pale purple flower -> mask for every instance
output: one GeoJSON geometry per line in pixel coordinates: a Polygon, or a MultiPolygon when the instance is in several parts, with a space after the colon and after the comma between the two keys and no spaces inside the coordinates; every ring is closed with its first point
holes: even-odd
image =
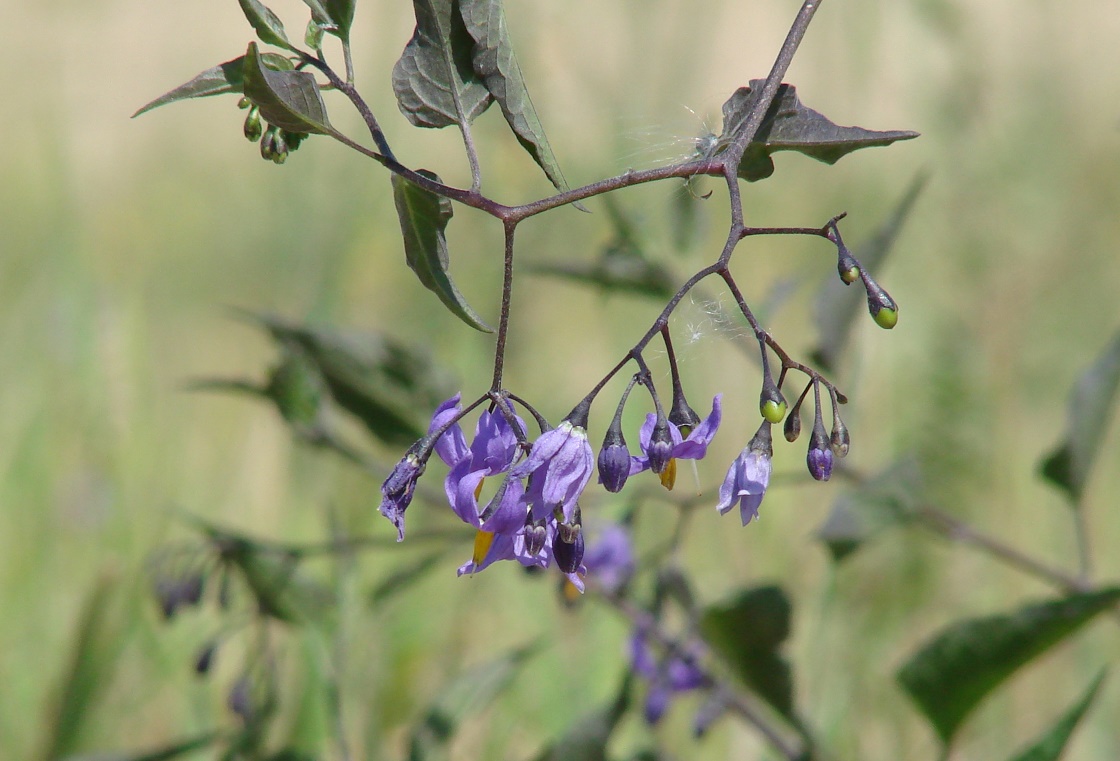
{"type": "Polygon", "coordinates": [[[418,452],[423,440],[413,447],[395,467],[381,487],[382,500],[378,510],[396,527],[398,534],[398,541],[402,541],[405,533],[404,514],[412,499],[417,481],[424,471],[425,463],[418,452]]]}
{"type": "MultiPolygon", "coordinates": [[[[454,463],[445,481],[445,491],[451,507],[462,520],[477,526],[479,510],[478,497],[484,479],[509,471],[518,453],[518,438],[505,416],[498,412],[483,411],[479,418],[474,439],[468,450],[465,446],[460,452],[460,459],[454,463]]],[[[517,416],[514,417],[522,435],[525,430],[524,422],[517,416]]]]}
{"type": "Polygon", "coordinates": [[[772,470],[772,441],[769,422],[764,422],[755,435],[731,465],[719,491],[720,500],[717,508],[721,514],[725,514],[738,503],[742,525],[746,526],[749,522],[758,516],[758,511],[769,483],[772,470]]]}
{"type": "Polygon", "coordinates": [[[629,533],[622,525],[610,525],[603,529],[594,543],[586,549],[583,560],[589,574],[599,587],[609,594],[617,593],[631,578],[635,569],[635,561],[629,533]]]}
{"type": "MultiPolygon", "coordinates": [[[[665,421],[668,427],[669,441],[667,467],[673,459],[688,459],[699,460],[705,456],[708,447],[715,435],[721,420],[721,393],[714,397],[711,413],[684,438],[678,426],[671,422],[665,421]]],[[[651,453],[651,447],[662,448],[663,442],[659,443],[654,435],[657,428],[658,416],[653,413],[649,413],[640,431],[639,439],[643,455],[632,457],[629,476],[650,468],[652,459],[652,465],[657,465],[659,458],[664,456],[664,452],[655,451],[651,453]]],[[[665,485],[671,488],[671,481],[665,485]]]]}
{"type": "Polygon", "coordinates": [[[534,443],[527,459],[513,468],[511,474],[518,478],[530,476],[529,486],[525,499],[531,505],[534,518],[541,519],[558,509],[562,511],[565,522],[571,522],[578,498],[590,479],[594,465],[594,456],[584,428],[565,420],[556,428],[542,434],[534,443]]]}
{"type": "Polygon", "coordinates": [[[656,724],[662,717],[668,708],[672,698],[675,693],[699,689],[707,684],[707,677],[691,658],[677,653],[670,653],[659,660],[655,658],[646,640],[646,632],[640,627],[631,638],[631,667],[634,672],[649,681],[649,686],[644,711],[645,720],[650,724],[656,724]]]}

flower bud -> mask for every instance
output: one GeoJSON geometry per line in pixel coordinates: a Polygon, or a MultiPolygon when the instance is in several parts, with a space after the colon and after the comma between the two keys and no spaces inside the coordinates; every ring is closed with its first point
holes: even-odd
{"type": "Polygon", "coordinates": [[[563,573],[575,573],[579,568],[583,559],[585,546],[583,535],[578,526],[570,540],[565,535],[564,524],[561,524],[553,549],[553,554],[559,568],[563,573]]]}
{"type": "Polygon", "coordinates": [[[659,475],[663,473],[672,458],[673,444],[668,422],[664,416],[660,414],[651,433],[650,443],[647,454],[651,470],[659,475]]]}
{"type": "Polygon", "coordinates": [[[845,285],[849,285],[856,281],[861,276],[861,269],[858,262],[846,247],[842,247],[839,251],[837,267],[840,278],[845,285]]]}
{"type": "Polygon", "coordinates": [[[837,458],[842,459],[847,455],[850,447],[850,438],[848,430],[838,415],[834,415],[834,422],[830,438],[830,449],[837,458]]]}
{"type": "Polygon", "coordinates": [[[256,142],[262,137],[263,129],[259,108],[253,106],[248,111],[243,127],[243,133],[246,139],[252,142],[256,142]]]}
{"type": "Polygon", "coordinates": [[[239,109],[243,110],[247,109],[252,105],[252,101],[247,97],[243,96],[239,100],[237,105],[239,109]]]}
{"type": "Polygon", "coordinates": [[[536,521],[532,521],[530,512],[530,517],[522,531],[524,537],[526,552],[532,556],[538,555],[544,549],[547,539],[547,529],[544,520],[536,521]]]}
{"type": "Polygon", "coordinates": [[[828,437],[824,433],[823,427],[815,426],[806,460],[808,469],[813,478],[819,481],[826,481],[830,478],[833,462],[833,455],[828,437]]]}
{"type": "Polygon", "coordinates": [[[796,441],[800,434],[801,428],[800,406],[798,405],[786,418],[783,430],[784,436],[791,443],[796,441]]]}
{"type": "Polygon", "coordinates": [[[614,493],[620,492],[628,478],[631,460],[621,429],[620,421],[616,419],[611,425],[607,432],[597,460],[600,481],[609,492],[614,493]]]}

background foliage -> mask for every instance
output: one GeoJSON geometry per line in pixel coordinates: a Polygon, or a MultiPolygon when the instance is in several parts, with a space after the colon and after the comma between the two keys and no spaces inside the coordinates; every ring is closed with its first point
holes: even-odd
{"type": "MultiPolygon", "coordinates": [[[[262,377],[274,351],[259,331],[229,317],[226,306],[373,329],[426,344],[462,378],[486,377],[490,341],[441,311],[404,267],[388,181],[381,170],[324,140],[313,140],[281,170],[260,160],[240,135],[241,114],[224,98],[126,121],[139,104],[240,49],[252,34],[234,3],[3,2],[17,62],[0,75],[6,102],[0,190],[3,392],[0,396],[0,611],[0,743],[6,757],[49,755],[59,691],[84,620],[92,652],[88,719],[66,740],[70,751],[145,746],[209,729],[225,696],[193,678],[188,661],[215,622],[196,617],[165,627],[144,591],[143,561],[154,545],[188,537],[175,511],[181,508],[240,529],[298,541],[324,537],[323,506],[353,532],[391,534],[375,513],[377,481],[294,442],[280,418],[262,404],[183,390],[192,377],[262,377]]],[[[1080,4],[852,1],[824,5],[788,75],[803,99],[839,123],[918,129],[923,139],[828,166],[783,153],[773,179],[745,190],[748,212],[759,224],[804,224],[847,209],[846,239],[866,240],[920,170],[930,180],[880,277],[903,309],[895,332],[862,341],[841,369],[856,467],[873,472],[905,450],[920,451],[936,503],[1019,546],[1076,566],[1064,496],[1036,478],[1037,463],[1063,435],[1067,389],[1118,329],[1120,76],[1113,51],[1120,20],[1104,0],[1080,4]]],[[[750,583],[781,582],[797,602],[788,654],[798,665],[798,695],[838,756],[857,758],[934,757],[935,740],[892,678],[902,660],[935,630],[962,615],[1002,612],[1011,601],[1044,599],[1050,591],[983,558],[909,530],[875,543],[836,570],[813,534],[844,487],[804,482],[800,450],[779,448],[762,521],[740,532],[702,511],[682,557],[705,603],[750,583]]],[[[342,691],[357,709],[351,743],[369,758],[405,747],[407,732],[447,680],[499,651],[545,634],[549,641],[491,710],[472,722],[454,749],[458,758],[529,757],[580,713],[610,700],[619,681],[627,625],[595,607],[561,610],[547,585],[505,568],[455,581],[463,545],[412,591],[369,610],[361,599],[348,606],[349,670],[342,691]]],[[[528,2],[507,7],[525,75],[571,183],[677,156],[732,89],[765,72],[795,7],[786,3],[528,2]]],[[[520,284],[508,375],[565,411],[649,318],[647,303],[542,279],[520,284]]],[[[1080,696],[1118,640],[1114,623],[1101,621],[1021,674],[963,729],[960,758],[1000,758],[1025,744],[1080,696]]],[[[455,134],[415,133],[397,113],[386,75],[413,29],[408,4],[360,3],[353,30],[358,76],[401,153],[461,186],[470,182],[455,134]]],[[[806,302],[832,270],[815,241],[765,240],[751,259],[753,300],[787,289],[764,316],[789,349],[811,350],[816,339],[806,302]]],[[[492,316],[500,270],[499,232],[461,211],[451,232],[456,282],[484,318],[492,316]]],[[[666,212],[680,191],[663,184],[619,195],[648,254],[682,271],[718,247],[718,224],[678,255],[666,212]]],[[[539,263],[594,257],[613,236],[601,204],[590,218],[566,211],[525,224],[523,247],[539,263]]],[[[753,390],[757,373],[699,302],[677,321],[697,339],[682,348],[690,389],[742,372],[753,390]]],[[[1099,578],[1120,577],[1115,553],[1118,427],[1110,426],[1084,500],[1099,578]]],[[[512,148],[498,113],[488,113],[475,130],[501,200],[520,201],[550,188],[530,159],[512,148]]],[[[757,738],[728,721],[697,746],[686,736],[690,710],[676,710],[657,732],[667,744],[688,758],[756,758],[757,738]]],[[[1113,725],[1120,691],[1107,681],[1069,757],[1103,760],[1120,756],[1113,725]]],[[[431,550],[407,545],[360,558],[364,578],[386,578],[431,550]]],[[[700,472],[711,483],[750,432],[726,429],[700,472]]],[[[728,400],[727,420],[749,420],[754,391],[728,400]]],[[[304,18],[302,2],[274,2],[282,17],[304,18]]],[[[416,507],[410,525],[444,525],[416,507]]],[[[343,108],[334,110],[336,126],[358,132],[343,108]]],[[[292,684],[315,680],[313,657],[292,684]]],[[[623,728],[622,744],[641,738],[637,723],[623,728]]]]}

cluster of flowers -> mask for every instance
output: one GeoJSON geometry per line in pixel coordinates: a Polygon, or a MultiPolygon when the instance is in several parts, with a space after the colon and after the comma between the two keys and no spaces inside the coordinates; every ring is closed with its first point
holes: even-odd
{"type": "MultiPolygon", "coordinates": [[[[616,415],[597,459],[587,437],[587,403],[581,403],[559,426],[545,431],[529,446],[527,426],[508,400],[503,400],[505,409],[495,406],[480,413],[473,440],[469,444],[458,422],[464,415],[458,394],[440,405],[433,415],[427,434],[408,451],[382,486],[380,512],[397,527],[399,541],[405,537],[404,515],[433,451],[450,469],[444,483],[447,500],[455,515],[477,530],[472,559],[459,568],[459,575],[477,573],[498,560],[515,560],[526,566],[557,566],[581,592],[587,570],[583,563],[584,545],[579,499],[591,479],[597,460],[599,481],[610,492],[619,492],[629,477],[648,469],[655,472],[667,488],[673,488],[677,459],[702,460],[721,422],[721,395],[714,397],[710,414],[702,421],[689,409],[691,421],[673,422],[672,416],[650,413],[639,432],[641,454],[630,455],[616,415]],[[486,478],[502,478],[492,496],[486,503],[480,500],[486,478]]],[[[765,422],[731,465],[720,488],[717,508],[722,515],[738,505],[743,526],[756,517],[771,475],[772,442],[769,422],[765,422]]],[[[821,454],[812,449],[809,465],[814,476],[827,478],[821,454]]]]}

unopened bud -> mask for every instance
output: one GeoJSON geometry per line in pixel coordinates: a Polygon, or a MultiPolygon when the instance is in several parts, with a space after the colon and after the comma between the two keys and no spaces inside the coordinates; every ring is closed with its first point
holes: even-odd
{"type": "Polygon", "coordinates": [[[801,419],[800,410],[798,406],[786,417],[783,430],[784,436],[791,443],[796,441],[800,434],[801,430],[801,419]]]}
{"type": "Polygon", "coordinates": [[[237,105],[239,109],[243,110],[248,108],[252,105],[252,101],[247,97],[243,96],[239,100],[237,105]]]}
{"type": "Polygon", "coordinates": [[[525,542],[526,553],[531,556],[537,555],[544,549],[547,539],[547,530],[544,521],[531,521],[531,518],[526,524],[522,530],[525,542]]]}
{"type": "Polygon", "coordinates": [[[664,471],[672,457],[673,444],[668,422],[663,415],[659,415],[651,434],[649,446],[647,452],[650,467],[653,472],[659,475],[664,471]]]}
{"type": "Polygon", "coordinates": [[[597,462],[600,481],[609,492],[616,493],[621,491],[629,475],[631,460],[621,429],[620,421],[616,418],[607,431],[597,462]]]}
{"type": "Polygon", "coordinates": [[[579,568],[582,562],[585,548],[583,536],[577,525],[575,533],[570,540],[565,536],[564,525],[561,524],[553,549],[553,554],[559,568],[563,573],[575,573],[579,568]]]}
{"type": "Polygon", "coordinates": [[[850,438],[848,430],[838,415],[834,415],[834,422],[830,438],[830,446],[831,450],[836,457],[842,459],[847,455],[850,447],[850,438]]]}
{"type": "Polygon", "coordinates": [[[262,137],[263,129],[259,108],[252,106],[248,112],[243,127],[243,133],[246,139],[252,142],[256,142],[262,137]]]}
{"type": "Polygon", "coordinates": [[[861,276],[861,269],[859,263],[851,254],[846,247],[842,247],[839,252],[837,267],[840,278],[847,286],[856,281],[861,276]]]}

